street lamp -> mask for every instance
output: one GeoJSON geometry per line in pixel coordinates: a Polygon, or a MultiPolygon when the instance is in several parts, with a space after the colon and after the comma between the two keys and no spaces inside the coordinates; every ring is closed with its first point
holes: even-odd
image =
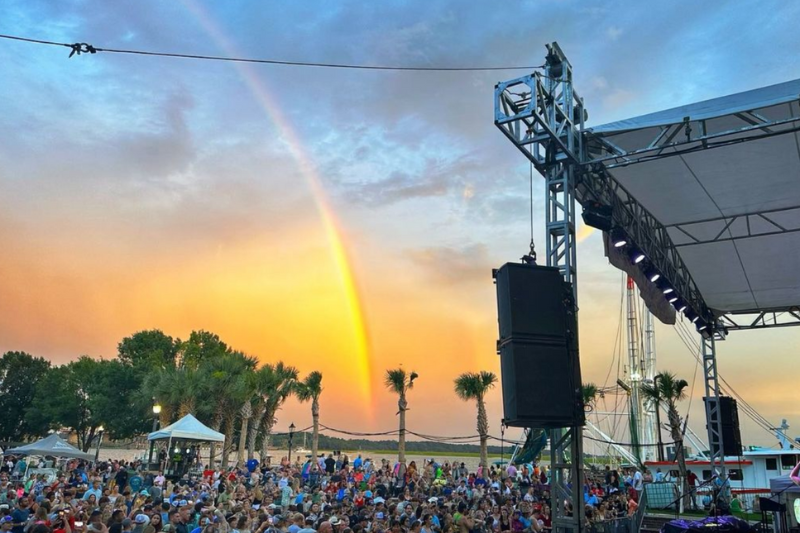
{"type": "Polygon", "coordinates": [[[295,426],[292,421],[289,427],[288,446],[288,460],[290,467],[291,465],[291,461],[292,449],[293,439],[295,428],[295,426]]]}
{"type": "Polygon", "coordinates": [[[104,433],[104,428],[102,425],[97,428],[98,436],[98,441],[97,443],[95,457],[94,462],[97,463],[99,459],[99,455],[100,449],[101,446],[104,433]]]}
{"type": "MultiPolygon", "coordinates": [[[[161,412],[162,408],[160,404],[156,403],[152,406],[152,410],[154,417],[153,421],[152,432],[156,432],[158,430],[159,420],[159,416],[161,412]]],[[[148,469],[151,468],[153,457],[155,440],[150,440],[150,447],[148,459],[148,469]]]]}

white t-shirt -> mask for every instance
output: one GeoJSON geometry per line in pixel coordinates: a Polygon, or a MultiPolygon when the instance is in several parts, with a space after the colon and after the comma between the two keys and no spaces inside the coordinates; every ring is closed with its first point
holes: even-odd
{"type": "Polygon", "coordinates": [[[633,486],[635,490],[639,491],[643,490],[643,477],[641,473],[642,472],[636,471],[633,477],[633,486]]]}

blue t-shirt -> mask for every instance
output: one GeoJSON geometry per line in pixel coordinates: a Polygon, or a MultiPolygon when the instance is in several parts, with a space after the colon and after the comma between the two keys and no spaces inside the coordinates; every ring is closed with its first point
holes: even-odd
{"type": "Polygon", "coordinates": [[[14,525],[12,529],[12,533],[23,533],[24,531],[25,525],[31,513],[30,509],[22,509],[16,508],[11,514],[12,522],[15,524],[21,524],[19,525],[14,525]]]}

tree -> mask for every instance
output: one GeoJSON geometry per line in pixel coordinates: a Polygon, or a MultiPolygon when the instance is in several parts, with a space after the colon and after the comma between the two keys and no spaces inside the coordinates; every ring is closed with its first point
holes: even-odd
{"type": "Polygon", "coordinates": [[[161,331],[154,329],[135,333],[129,337],[125,337],[118,345],[118,359],[124,364],[145,372],[149,372],[175,367],[179,350],[182,344],[179,339],[174,339],[161,331]]]}
{"type": "Polygon", "coordinates": [[[478,373],[467,372],[460,375],[454,380],[454,390],[458,397],[464,401],[475,400],[477,404],[477,430],[480,436],[480,463],[484,468],[488,468],[488,433],[489,427],[488,418],[485,405],[485,395],[497,383],[497,377],[493,372],[482,371],[478,373]]]}
{"type": "Polygon", "coordinates": [[[149,431],[152,420],[152,411],[151,398],[140,393],[144,376],[136,372],[130,372],[131,368],[118,360],[94,360],[92,375],[94,382],[87,385],[90,394],[89,403],[92,418],[104,427],[106,435],[115,439],[128,439],[149,431]]]}
{"type": "Polygon", "coordinates": [[[296,387],[296,394],[300,402],[311,401],[312,419],[313,424],[312,445],[312,460],[316,461],[318,453],[319,435],[319,399],[323,389],[321,385],[322,375],[319,371],[310,372],[303,381],[298,383],[296,387]]]}
{"type": "Polygon", "coordinates": [[[677,408],[677,403],[685,398],[685,390],[688,386],[688,381],[681,379],[677,379],[673,373],[667,372],[661,372],[656,375],[652,384],[644,382],[639,388],[646,400],[654,405],[656,410],[666,403],[671,436],[675,444],[676,454],[676,461],[678,465],[682,488],[682,494],[685,499],[685,505],[689,505],[689,490],[685,454],[683,443],[683,434],[682,421],[677,408]]]}
{"type": "Polygon", "coordinates": [[[187,368],[197,369],[203,361],[209,360],[229,354],[232,351],[225,342],[222,341],[219,336],[213,333],[202,330],[191,332],[189,339],[181,344],[180,351],[180,366],[187,368]]]}
{"type": "Polygon", "coordinates": [[[24,352],[9,351],[0,358],[0,440],[7,441],[20,441],[29,436],[39,434],[41,428],[32,427],[26,417],[26,413],[31,406],[35,395],[36,385],[46,374],[50,369],[50,363],[42,358],[34,357],[24,352]]]}
{"type": "MultiPolygon", "coordinates": [[[[256,370],[258,360],[236,351],[224,351],[217,355],[212,355],[202,360],[199,369],[203,386],[203,397],[213,399],[213,413],[211,417],[211,427],[218,432],[221,428],[225,434],[225,442],[223,446],[222,467],[226,469],[233,442],[233,436],[235,425],[242,403],[250,398],[250,393],[248,389],[247,376],[256,370]]],[[[213,465],[213,445],[211,461],[213,465]]]]}
{"type": "Polygon", "coordinates": [[[582,385],[582,399],[585,409],[587,406],[589,411],[593,410],[595,405],[596,400],[599,393],[598,388],[595,384],[590,382],[582,385]]]}
{"type": "Polygon", "coordinates": [[[385,384],[388,389],[398,395],[399,435],[398,452],[399,462],[405,463],[405,439],[406,425],[405,414],[408,409],[408,403],[406,397],[407,392],[413,388],[414,381],[419,375],[413,371],[410,374],[401,368],[391,369],[386,371],[385,384]]]}
{"type": "Polygon", "coordinates": [[[262,432],[261,449],[261,460],[265,461],[268,453],[269,437],[276,421],[277,412],[288,397],[293,392],[298,376],[298,371],[294,366],[285,365],[282,361],[272,365],[267,363],[258,371],[261,373],[259,386],[260,396],[258,400],[253,419],[254,423],[250,424],[248,430],[248,457],[253,459],[259,430],[262,432]]]}
{"type": "Polygon", "coordinates": [[[97,385],[101,380],[100,362],[87,356],[82,356],[78,360],[62,366],[51,369],[37,384],[35,396],[30,409],[27,414],[28,421],[35,426],[42,426],[52,429],[58,429],[64,426],[72,428],[77,435],[79,447],[87,452],[95,436],[97,428],[104,423],[95,415],[94,405],[98,395],[110,392],[97,385]]]}

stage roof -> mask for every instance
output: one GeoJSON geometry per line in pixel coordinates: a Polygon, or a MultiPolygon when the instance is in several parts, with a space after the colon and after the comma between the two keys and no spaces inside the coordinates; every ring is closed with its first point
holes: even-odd
{"type": "Polygon", "coordinates": [[[789,82],[697,103],[595,127],[588,130],[589,157],[602,162],[611,174],[665,227],[708,306],[718,314],[782,309],[800,305],[800,133],[800,79],[789,82]]]}

